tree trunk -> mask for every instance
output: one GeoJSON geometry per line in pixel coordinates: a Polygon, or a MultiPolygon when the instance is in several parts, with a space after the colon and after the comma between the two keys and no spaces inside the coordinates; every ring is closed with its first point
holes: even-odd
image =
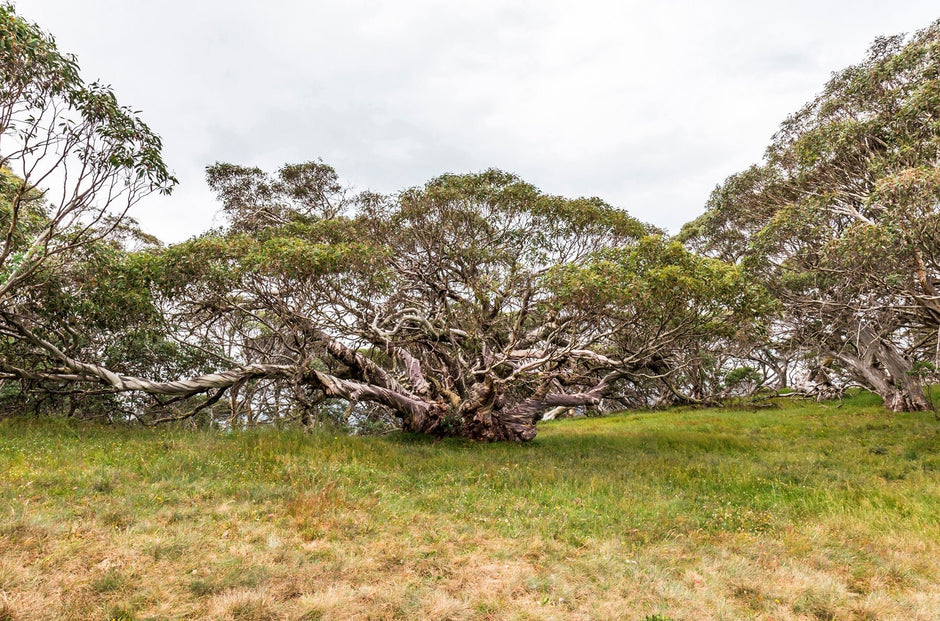
{"type": "Polygon", "coordinates": [[[406,417],[402,419],[402,429],[406,432],[435,435],[445,437],[458,437],[485,442],[498,442],[502,441],[523,442],[533,439],[536,434],[536,419],[533,414],[500,410],[490,405],[473,409],[461,407],[456,411],[439,403],[431,405],[422,417],[406,417]]]}
{"type": "Polygon", "coordinates": [[[909,412],[928,411],[932,409],[931,405],[927,399],[923,387],[912,389],[908,387],[891,391],[886,394],[879,393],[882,397],[884,401],[884,406],[888,409],[895,412],[909,412]]]}
{"type": "Polygon", "coordinates": [[[927,411],[933,409],[926,396],[923,382],[916,376],[911,374],[912,364],[892,346],[864,327],[857,331],[859,338],[858,349],[864,353],[860,356],[844,352],[832,352],[846,366],[851,374],[862,384],[869,387],[877,394],[882,397],[885,408],[895,412],[927,411]]]}

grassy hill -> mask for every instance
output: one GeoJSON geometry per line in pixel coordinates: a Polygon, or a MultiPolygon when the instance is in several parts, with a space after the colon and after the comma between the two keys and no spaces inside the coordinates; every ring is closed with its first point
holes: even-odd
{"type": "Polygon", "coordinates": [[[310,619],[940,619],[940,425],[932,414],[888,414],[867,394],[839,404],[782,404],[775,409],[671,411],[544,423],[536,440],[528,445],[483,445],[409,437],[363,438],[266,430],[230,434],[111,428],[10,420],[0,423],[0,620],[147,618],[310,619]]]}

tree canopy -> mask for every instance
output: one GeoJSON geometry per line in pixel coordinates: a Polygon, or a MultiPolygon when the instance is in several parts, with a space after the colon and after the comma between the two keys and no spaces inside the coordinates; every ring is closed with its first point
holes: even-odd
{"type": "MultiPolygon", "coordinates": [[[[118,353],[136,339],[153,340],[155,316],[143,304],[147,294],[123,251],[131,238],[144,242],[148,240],[126,216],[128,209],[149,192],[168,192],[176,182],[161,159],[161,141],[131,109],[119,105],[110,88],[82,81],[74,57],[60,52],[51,36],[16,15],[11,6],[0,5],[0,292],[0,378],[19,380],[26,394],[48,375],[74,375],[77,371],[65,361],[72,356],[89,355],[106,364],[134,357],[118,353]],[[60,343],[54,350],[37,345],[51,339],[60,343]]],[[[5,380],[0,395],[7,397],[18,392],[5,380]]]]}
{"type": "Polygon", "coordinates": [[[922,410],[930,407],[923,390],[922,375],[933,370],[939,352],[940,299],[937,288],[940,283],[940,172],[940,21],[908,38],[897,36],[876,40],[864,61],[835,74],[818,97],[786,121],[775,136],[762,163],[731,177],[714,191],[705,214],[684,228],[683,237],[693,249],[730,261],[739,261],[754,279],[768,286],[783,302],[774,331],[783,347],[815,355],[818,367],[844,373],[884,397],[887,407],[896,410],[922,410]]]}
{"type": "Polygon", "coordinates": [[[695,256],[624,213],[596,199],[569,199],[546,195],[511,174],[495,170],[469,175],[446,175],[393,196],[343,193],[333,170],[319,161],[284,167],[273,177],[251,168],[218,163],[207,174],[231,221],[226,227],[153,255],[162,295],[190,343],[246,370],[199,387],[238,391],[248,378],[271,380],[265,397],[254,391],[249,408],[275,402],[309,421],[311,408],[328,399],[377,404],[393,412],[405,430],[496,440],[529,440],[535,435],[535,423],[549,410],[598,406],[607,397],[625,405],[647,405],[658,391],[678,391],[672,382],[693,364],[702,342],[733,330],[736,319],[759,311],[757,289],[745,287],[737,267],[695,256]]]}

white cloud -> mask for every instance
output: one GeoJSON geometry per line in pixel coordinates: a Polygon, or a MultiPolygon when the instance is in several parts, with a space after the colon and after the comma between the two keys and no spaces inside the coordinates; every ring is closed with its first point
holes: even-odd
{"type": "Polygon", "coordinates": [[[874,36],[916,29],[939,17],[932,1],[895,1],[888,12],[881,1],[720,2],[479,1],[468,3],[437,1],[258,2],[209,0],[94,0],[18,0],[18,11],[56,36],[62,49],[76,53],[85,75],[112,84],[122,101],[144,111],[144,118],[164,137],[166,158],[182,181],[172,198],[149,198],[136,212],[147,229],[172,242],[210,227],[216,206],[201,177],[204,165],[220,160],[269,167],[322,157],[358,188],[392,192],[444,172],[466,172],[494,166],[510,170],[551,193],[597,195],[647,221],[674,230],[700,212],[712,186],[758,159],[780,120],[814,96],[831,72],[860,59],[874,36]]]}

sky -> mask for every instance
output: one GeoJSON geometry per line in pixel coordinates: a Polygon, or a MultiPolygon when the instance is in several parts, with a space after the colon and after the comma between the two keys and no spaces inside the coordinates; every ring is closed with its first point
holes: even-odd
{"type": "Polygon", "coordinates": [[[132,212],[146,230],[167,242],[181,241],[219,224],[218,206],[204,179],[204,167],[220,160],[274,171],[283,164],[322,159],[353,189],[389,193],[420,184],[444,172],[476,172],[492,167],[510,171],[550,194],[598,197],[672,233],[701,213],[712,189],[726,177],[759,161],[778,125],[821,90],[831,73],[861,60],[875,37],[913,31],[940,18],[937,0],[646,1],[552,0],[451,0],[265,0],[14,0],[18,13],[54,35],[61,50],[75,54],[86,80],[111,84],[121,103],[136,109],[164,141],[164,158],[181,182],[170,197],[148,196],[132,212]]]}

